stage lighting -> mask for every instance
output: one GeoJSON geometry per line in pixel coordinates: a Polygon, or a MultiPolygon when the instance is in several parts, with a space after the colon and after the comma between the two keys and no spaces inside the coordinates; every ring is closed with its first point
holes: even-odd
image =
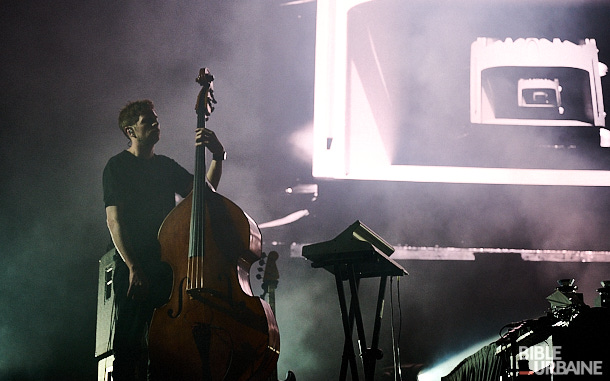
{"type": "Polygon", "coordinates": [[[507,125],[556,126],[605,126],[605,117],[600,76],[605,74],[605,65],[598,62],[598,51],[595,40],[589,38],[578,44],[567,41],[531,38],[507,39],[503,41],[490,38],[480,37],[471,46],[471,122],[477,124],[507,125]]]}
{"type": "Polygon", "coordinates": [[[551,305],[551,312],[554,317],[565,322],[569,322],[577,316],[582,309],[586,307],[582,293],[576,292],[578,288],[575,284],[575,279],[561,279],[557,281],[559,285],[554,293],[550,295],[546,298],[551,305]]]}
{"type": "Polygon", "coordinates": [[[606,281],[601,281],[601,283],[602,287],[596,290],[599,294],[597,298],[595,300],[595,307],[610,307],[610,280],[604,280],[606,281]]]}

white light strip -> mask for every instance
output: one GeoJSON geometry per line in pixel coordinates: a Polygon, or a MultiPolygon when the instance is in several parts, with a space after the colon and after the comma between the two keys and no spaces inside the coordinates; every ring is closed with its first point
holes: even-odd
{"type": "Polygon", "coordinates": [[[276,227],[286,225],[294,222],[304,217],[309,215],[309,211],[306,209],[302,210],[292,213],[282,218],[271,221],[264,223],[259,224],[258,227],[261,229],[276,227]]]}
{"type": "MultiPolygon", "coordinates": [[[[475,260],[475,254],[520,254],[523,261],[552,262],[580,262],[584,263],[595,262],[610,262],[610,251],[547,250],[537,249],[518,249],[496,248],[467,248],[445,247],[421,247],[394,245],[395,251],[390,257],[394,260],[448,260],[471,261],[475,260]]],[[[302,257],[302,247],[308,244],[292,243],[290,247],[290,257],[302,257]]]]}
{"type": "Polygon", "coordinates": [[[475,260],[475,254],[519,254],[524,261],[568,262],[610,262],[610,251],[594,251],[560,250],[524,249],[488,248],[466,248],[444,247],[426,247],[394,246],[395,252],[391,255],[391,259],[398,260],[475,260]]]}
{"type": "Polygon", "coordinates": [[[403,181],[418,182],[445,183],[494,184],[542,185],[589,186],[610,186],[610,171],[594,170],[565,170],[498,168],[435,166],[398,165],[384,167],[355,169],[350,173],[345,174],[344,179],[375,180],[403,181]]]}

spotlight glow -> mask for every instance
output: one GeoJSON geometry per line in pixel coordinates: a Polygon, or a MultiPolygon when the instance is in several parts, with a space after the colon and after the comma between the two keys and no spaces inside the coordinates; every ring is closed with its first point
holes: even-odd
{"type": "Polygon", "coordinates": [[[461,352],[451,356],[443,360],[439,363],[435,365],[430,369],[423,369],[418,376],[418,381],[437,381],[451,372],[462,360],[478,351],[484,346],[495,340],[496,339],[491,338],[475,344],[461,352]]]}

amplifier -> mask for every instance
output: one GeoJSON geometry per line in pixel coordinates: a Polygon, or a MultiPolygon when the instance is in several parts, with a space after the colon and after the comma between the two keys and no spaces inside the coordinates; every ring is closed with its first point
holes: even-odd
{"type": "Polygon", "coordinates": [[[114,355],[109,355],[99,360],[98,365],[98,374],[97,381],[113,381],[113,367],[114,355]]]}
{"type": "Polygon", "coordinates": [[[112,341],[113,329],[112,325],[114,310],[114,299],[113,280],[115,268],[115,261],[114,259],[115,249],[112,249],[102,256],[99,262],[99,274],[98,285],[97,308],[96,340],[95,355],[98,359],[107,357],[112,354],[112,341]]]}

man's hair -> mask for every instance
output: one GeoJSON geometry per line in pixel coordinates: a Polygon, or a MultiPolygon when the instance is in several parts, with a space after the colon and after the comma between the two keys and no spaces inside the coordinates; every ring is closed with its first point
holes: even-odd
{"type": "Polygon", "coordinates": [[[147,99],[129,102],[128,104],[122,108],[119,114],[118,121],[119,127],[124,135],[129,138],[127,132],[125,131],[126,127],[134,125],[138,122],[140,115],[142,115],[149,111],[154,109],[154,105],[152,101],[147,99]]]}

